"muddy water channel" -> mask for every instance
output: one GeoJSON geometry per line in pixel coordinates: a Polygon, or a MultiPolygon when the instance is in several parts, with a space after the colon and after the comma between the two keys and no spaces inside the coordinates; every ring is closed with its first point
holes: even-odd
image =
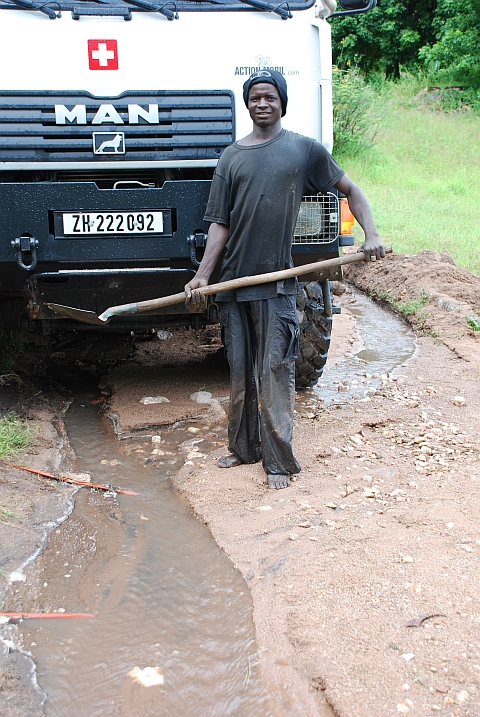
{"type": "MultiPolygon", "coordinates": [[[[168,477],[186,462],[189,444],[205,454],[225,442],[225,429],[193,435],[183,428],[163,432],[159,455],[150,463],[151,444],[124,441],[120,446],[106,420],[99,415],[95,386],[86,389],[78,386],[66,422],[69,439],[76,456],[75,472],[91,474],[93,481],[139,492],[137,496],[102,494],[83,488],[76,493],[74,511],[51,535],[46,551],[25,570],[27,581],[15,586],[6,609],[93,614],[95,619],[32,620],[21,623],[23,645],[36,662],[38,683],[46,695],[44,712],[47,717],[226,717],[287,717],[284,711],[268,696],[273,693],[261,675],[261,663],[268,657],[257,650],[250,593],[240,574],[217,546],[206,528],[194,517],[186,501],[173,491],[168,477]],[[146,677],[145,667],[156,685],[146,686],[138,680],[146,677]]],[[[368,393],[382,382],[382,376],[404,363],[415,351],[414,336],[405,325],[361,295],[354,295],[346,305],[356,319],[358,334],[350,352],[326,371],[323,381],[315,390],[301,393],[299,405],[368,400],[368,393]]]]}
{"type": "MultiPolygon", "coordinates": [[[[95,619],[33,620],[22,623],[24,647],[31,652],[37,667],[37,681],[47,696],[44,708],[46,717],[147,717],[254,715],[262,716],[281,715],[269,702],[268,689],[259,676],[251,601],[245,582],[213,540],[206,528],[195,518],[186,502],[173,492],[165,473],[175,469],[175,457],[161,467],[143,466],[138,457],[119,449],[110,429],[98,415],[98,406],[91,403],[96,393],[77,396],[67,414],[67,432],[77,458],[75,471],[90,473],[94,481],[138,491],[138,496],[106,495],[83,489],[76,493],[74,510],[68,519],[52,533],[46,552],[26,572],[27,580],[9,602],[27,611],[29,591],[39,591],[41,610],[92,613],[95,619]],[[150,675],[161,684],[146,687],[135,676],[135,668],[160,668],[150,675]]],[[[162,449],[177,456],[177,445],[193,435],[185,431],[167,432],[162,449]]]]}
{"type": "Polygon", "coordinates": [[[363,294],[354,293],[348,304],[348,310],[355,318],[357,331],[353,341],[352,350],[331,367],[327,364],[327,368],[321,380],[310,394],[314,394],[327,404],[341,404],[351,400],[356,401],[368,399],[368,395],[385,379],[385,375],[395,370],[413,356],[416,350],[415,335],[406,324],[398,320],[396,316],[380,307],[363,294]]]}

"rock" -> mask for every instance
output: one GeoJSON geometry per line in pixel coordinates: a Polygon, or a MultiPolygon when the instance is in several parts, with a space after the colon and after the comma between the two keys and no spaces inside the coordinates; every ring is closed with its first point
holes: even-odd
{"type": "Polygon", "coordinates": [[[402,562],[405,563],[413,563],[413,559],[412,557],[408,555],[404,555],[403,557],[402,555],[402,562]]]}
{"type": "Polygon", "coordinates": [[[410,662],[415,656],[415,654],[413,653],[404,653],[400,656],[407,662],[410,662]]]}
{"type": "Polygon", "coordinates": [[[345,294],[346,292],[346,288],[344,284],[337,281],[333,281],[332,284],[332,291],[333,295],[339,296],[345,294]]]}
{"type": "Polygon", "coordinates": [[[160,667],[146,667],[142,669],[137,666],[135,666],[127,675],[144,686],[148,687],[158,685],[163,685],[164,681],[164,678],[160,671],[160,667]]]}
{"type": "Polygon", "coordinates": [[[86,482],[91,482],[91,475],[88,473],[80,473],[66,472],[65,475],[67,478],[75,480],[80,480],[86,482]]]}
{"type": "Polygon", "coordinates": [[[162,443],[162,440],[161,435],[154,435],[153,437],[152,435],[151,442],[154,444],[158,444],[162,443]]]}
{"type": "Polygon", "coordinates": [[[199,433],[201,429],[197,427],[192,427],[194,426],[187,428],[187,432],[194,434],[195,434],[199,433]]]}
{"type": "Polygon", "coordinates": [[[329,508],[333,510],[335,510],[337,507],[337,505],[333,503],[328,503],[324,505],[326,506],[325,507],[329,508]]]}
{"type": "Polygon", "coordinates": [[[192,448],[195,445],[204,441],[206,439],[202,438],[193,438],[182,442],[182,443],[177,446],[177,450],[189,452],[192,448]]]}
{"type": "Polygon", "coordinates": [[[140,401],[141,404],[146,405],[165,403],[167,403],[171,401],[167,398],[162,396],[159,396],[155,397],[143,397],[140,401]]]}
{"type": "Polygon", "coordinates": [[[460,302],[454,301],[451,297],[445,296],[439,297],[437,303],[439,308],[449,312],[456,312],[467,313],[471,309],[470,305],[464,302],[460,302]]]}
{"type": "Polygon", "coordinates": [[[466,690],[462,690],[455,695],[455,704],[460,705],[461,705],[469,699],[470,695],[466,690]]]}
{"type": "Polygon", "coordinates": [[[292,540],[297,540],[299,536],[295,533],[291,533],[290,535],[289,533],[289,539],[292,540]]]}
{"type": "Polygon", "coordinates": [[[220,402],[216,399],[212,399],[208,404],[209,406],[208,411],[205,417],[209,426],[213,426],[218,424],[218,422],[224,419],[226,415],[226,413],[220,402]]]}
{"type": "Polygon", "coordinates": [[[348,386],[343,385],[339,385],[337,389],[339,393],[340,392],[348,392],[348,386]]]}
{"type": "Polygon", "coordinates": [[[159,330],[156,332],[159,340],[167,340],[172,339],[173,335],[170,331],[164,330],[159,330]]]}
{"type": "Polygon", "coordinates": [[[408,407],[411,408],[415,408],[419,406],[419,402],[415,400],[410,400],[408,403],[408,407]]]}
{"type": "Polygon", "coordinates": [[[457,406],[465,406],[466,404],[466,399],[462,396],[456,396],[452,399],[452,403],[457,406]]]}
{"type": "Polygon", "coordinates": [[[462,544],[458,547],[460,547],[467,552],[471,553],[472,552],[472,548],[468,545],[466,544],[462,544]]]}
{"type": "Polygon", "coordinates": [[[194,393],[190,396],[190,400],[197,403],[203,404],[207,404],[211,402],[212,396],[211,392],[201,390],[194,393]]]}
{"type": "Polygon", "coordinates": [[[410,712],[410,708],[404,703],[400,703],[398,704],[397,705],[397,711],[405,714],[410,712]]]}

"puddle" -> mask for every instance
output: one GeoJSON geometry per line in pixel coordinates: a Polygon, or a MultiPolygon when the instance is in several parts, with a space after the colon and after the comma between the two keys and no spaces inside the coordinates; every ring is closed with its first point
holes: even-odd
{"type": "MultiPolygon", "coordinates": [[[[280,712],[268,697],[268,687],[261,680],[250,596],[243,578],[215,543],[207,529],[193,515],[187,503],[173,491],[166,475],[184,462],[175,447],[184,440],[201,437],[182,431],[166,433],[161,448],[167,454],[158,458],[166,463],[143,466],[142,455],[127,455],[133,446],[118,446],[107,423],[98,416],[98,405],[91,405],[94,393],[77,398],[67,413],[67,431],[77,458],[75,471],[92,473],[92,480],[139,492],[139,496],[105,495],[82,489],[75,496],[75,509],[67,521],[52,533],[47,549],[26,572],[28,580],[9,597],[10,609],[95,613],[93,620],[24,621],[21,626],[24,648],[30,651],[36,664],[38,683],[47,696],[43,711],[47,717],[174,717],[281,716],[280,712]],[[147,687],[127,674],[135,668],[159,667],[155,674],[162,674],[164,683],[147,687]],[[28,597],[40,593],[39,603],[33,606],[28,597]],[[101,465],[103,459],[119,465],[101,465]]],[[[198,447],[212,449],[212,444],[198,443],[198,447]]],[[[132,451],[152,450],[151,444],[132,451]]]]}
{"type": "Polygon", "coordinates": [[[382,377],[398,368],[414,355],[416,350],[416,336],[407,325],[392,314],[380,307],[363,294],[353,293],[352,302],[347,304],[348,311],[355,317],[359,338],[358,347],[354,344],[353,351],[331,367],[327,366],[322,378],[310,394],[321,398],[325,404],[342,404],[352,400],[361,401],[382,383],[382,377]]]}

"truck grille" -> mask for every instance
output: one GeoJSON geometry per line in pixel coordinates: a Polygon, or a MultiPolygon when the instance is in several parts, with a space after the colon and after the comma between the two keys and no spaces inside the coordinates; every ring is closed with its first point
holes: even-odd
{"type": "Polygon", "coordinates": [[[60,161],[77,162],[82,161],[113,162],[156,160],[193,160],[218,159],[223,149],[234,141],[234,97],[231,91],[182,91],[126,92],[115,98],[96,98],[86,92],[23,92],[5,91],[0,93],[0,161],[56,162],[60,161]],[[93,154],[93,132],[122,132],[125,136],[125,154],[93,154]],[[70,110],[77,105],[85,105],[87,124],[67,123],[60,125],[55,124],[55,105],[64,105],[70,110]],[[142,117],[137,124],[128,124],[128,107],[131,103],[148,110],[149,105],[158,105],[158,123],[151,124],[142,117]],[[105,123],[92,125],[92,121],[100,105],[112,104],[124,124],[105,123]]]}
{"type": "Polygon", "coordinates": [[[338,235],[339,231],[339,209],[338,198],[332,193],[309,196],[304,196],[301,203],[294,232],[293,244],[324,244],[334,241],[338,235]]]}

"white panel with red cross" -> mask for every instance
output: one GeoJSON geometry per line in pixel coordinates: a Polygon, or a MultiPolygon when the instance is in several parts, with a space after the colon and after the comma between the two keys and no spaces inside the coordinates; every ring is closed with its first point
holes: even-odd
{"type": "Polygon", "coordinates": [[[106,39],[94,40],[88,39],[88,48],[89,70],[118,70],[118,57],[117,40],[113,39],[106,39]]]}

